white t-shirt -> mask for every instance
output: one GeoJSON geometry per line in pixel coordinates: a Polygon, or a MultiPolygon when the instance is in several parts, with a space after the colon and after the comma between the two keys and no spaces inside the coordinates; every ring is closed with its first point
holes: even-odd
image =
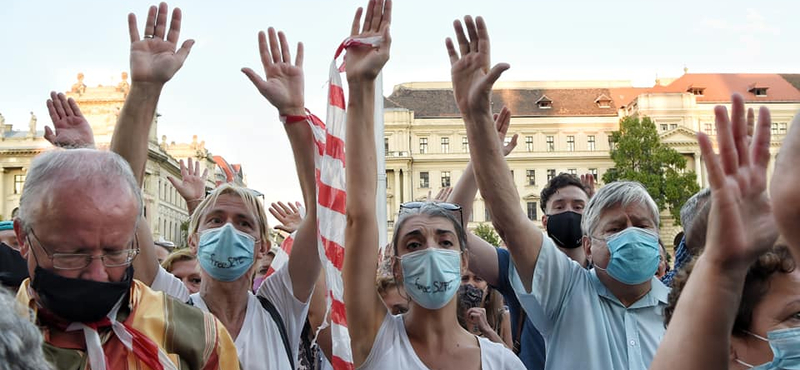
{"type": "MultiPolygon", "coordinates": [[[[410,342],[406,332],[402,315],[395,315],[387,314],[380,328],[367,359],[359,369],[364,370],[378,369],[383,370],[405,370],[420,369],[429,370],[416,354],[410,342]]],[[[525,369],[524,365],[514,353],[501,344],[495,343],[483,337],[478,337],[481,354],[481,370],[525,369]]]]}
{"type": "MultiPolygon", "coordinates": [[[[277,325],[255,295],[249,293],[244,322],[238,335],[234,341],[242,368],[247,370],[292,369],[277,325]]],[[[294,297],[291,280],[287,268],[281,268],[274,273],[264,281],[258,290],[257,294],[270,300],[280,314],[285,326],[289,342],[292,348],[293,357],[297,363],[301,332],[308,313],[308,302],[301,302],[294,297]]],[[[194,305],[203,310],[209,311],[199,293],[190,295],[194,305]]]]}
{"type": "Polygon", "coordinates": [[[177,299],[182,302],[188,302],[190,295],[189,291],[181,280],[167,271],[160,265],[159,269],[155,278],[150,286],[151,290],[162,292],[177,299]]]}

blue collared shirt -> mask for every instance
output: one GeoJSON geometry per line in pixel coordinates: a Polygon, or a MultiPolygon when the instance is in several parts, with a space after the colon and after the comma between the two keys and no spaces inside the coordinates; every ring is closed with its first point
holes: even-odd
{"type": "Polygon", "coordinates": [[[652,277],[650,291],[627,309],[605,286],[598,278],[594,269],[588,271],[562,253],[547,236],[543,234],[543,243],[534,272],[531,292],[526,292],[514,265],[509,272],[509,277],[519,300],[533,324],[545,338],[547,351],[546,369],[590,369],[607,370],[612,369],[647,370],[664,335],[663,311],[666,306],[669,289],[656,278],[652,277]]]}

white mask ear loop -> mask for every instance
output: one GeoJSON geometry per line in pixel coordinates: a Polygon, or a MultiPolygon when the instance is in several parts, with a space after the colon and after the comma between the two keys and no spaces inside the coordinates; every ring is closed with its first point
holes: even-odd
{"type": "MultiPolygon", "coordinates": [[[[756,334],[746,330],[741,331],[745,333],[756,338],[765,342],[769,342],[769,340],[768,339],[756,334]]],[[[749,368],[754,368],[755,366],[745,362],[737,358],[738,359],[734,359],[734,361],[749,368]]]]}

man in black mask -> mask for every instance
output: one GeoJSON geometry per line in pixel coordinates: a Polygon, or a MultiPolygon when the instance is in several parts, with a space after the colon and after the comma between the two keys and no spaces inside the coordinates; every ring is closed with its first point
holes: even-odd
{"type": "Polygon", "coordinates": [[[541,220],[549,236],[560,250],[583,267],[587,267],[588,262],[581,242],[582,238],[581,221],[584,209],[589,200],[589,195],[585,186],[577,176],[565,173],[562,173],[550,180],[548,184],[541,192],[541,208],[544,213],[541,220]]]}
{"type": "Polygon", "coordinates": [[[46,331],[44,347],[47,360],[61,368],[116,369],[134,363],[139,368],[204,367],[209,357],[201,354],[205,351],[213,354],[212,358],[235,368],[238,364],[232,340],[223,326],[212,316],[152,290],[138,280],[134,280],[132,263],[139,252],[139,240],[135,235],[142,210],[142,195],[128,163],[116,153],[88,149],[51,150],[36,157],[29,168],[14,229],[22,257],[26,259],[30,278],[22,282],[17,297],[20,303],[34,311],[37,324],[46,331]],[[204,341],[191,339],[198,333],[205,333],[204,341]]]}
{"type": "Polygon", "coordinates": [[[16,291],[23,280],[28,279],[28,273],[27,264],[24,258],[19,254],[19,246],[13,228],[13,221],[2,221],[0,224],[0,284],[14,291],[16,291]]]}

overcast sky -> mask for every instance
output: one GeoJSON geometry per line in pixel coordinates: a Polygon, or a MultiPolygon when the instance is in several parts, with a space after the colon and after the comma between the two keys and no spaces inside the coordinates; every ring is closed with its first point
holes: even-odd
{"type": "MultiPolygon", "coordinates": [[[[392,57],[384,71],[384,94],[389,95],[396,84],[414,81],[439,81],[449,79],[449,63],[444,47],[444,38],[452,35],[452,20],[467,14],[485,16],[492,39],[493,62],[509,62],[512,67],[501,79],[507,80],[625,79],[641,86],[651,86],[656,77],[678,77],[686,65],[690,72],[800,72],[800,23],[796,22],[800,1],[724,1],[674,1],[568,0],[549,1],[473,0],[395,0],[392,57]]],[[[301,200],[288,143],[275,112],[239,70],[246,65],[261,72],[257,49],[257,32],[273,26],[286,32],[290,43],[305,42],[306,105],[323,118],[328,66],[336,47],[347,36],[354,10],[367,2],[347,0],[183,1],[168,3],[182,8],[184,17],[181,39],[194,38],[197,42],[183,68],[164,90],[160,104],[159,137],[166,134],[169,141],[190,142],[193,134],[206,141],[206,147],[234,163],[242,163],[251,186],[266,194],[266,201],[301,200]]],[[[50,90],[68,90],[79,71],[85,73],[87,86],[116,83],[120,73],[128,69],[127,13],[137,13],[141,31],[150,1],[69,0],[65,1],[2,0],[0,14],[0,113],[18,129],[27,129],[30,110],[39,117],[39,125],[50,124],[44,103],[50,90]]]]}

